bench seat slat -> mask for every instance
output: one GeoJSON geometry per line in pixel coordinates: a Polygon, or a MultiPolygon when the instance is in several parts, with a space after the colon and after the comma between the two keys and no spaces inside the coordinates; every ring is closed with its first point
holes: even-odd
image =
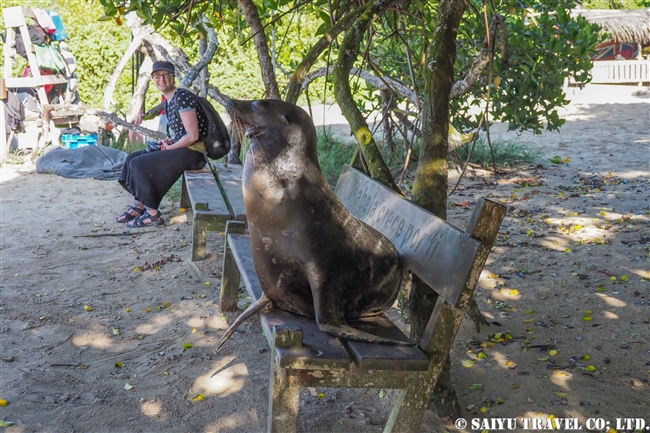
{"type": "Polygon", "coordinates": [[[220,184],[223,188],[229,203],[235,220],[246,222],[246,213],[243,200],[242,183],[242,166],[235,164],[214,164],[220,184]]]}
{"type": "Polygon", "coordinates": [[[321,369],[325,370],[334,369],[349,369],[351,361],[347,352],[343,347],[338,339],[320,331],[314,319],[296,315],[279,309],[274,309],[270,312],[261,314],[262,327],[271,347],[272,345],[273,326],[291,325],[301,327],[303,334],[303,347],[275,347],[277,360],[283,368],[302,369],[321,369]]]}
{"type": "MultiPolygon", "coordinates": [[[[428,357],[416,346],[394,346],[368,343],[348,340],[343,343],[359,368],[366,370],[422,371],[427,370],[429,362],[428,357]]],[[[384,314],[350,323],[353,327],[375,335],[409,341],[403,333],[384,314]]]]}
{"type": "Polygon", "coordinates": [[[187,185],[187,189],[190,200],[193,206],[197,204],[206,204],[208,209],[202,209],[203,206],[197,206],[194,210],[195,213],[207,214],[216,217],[223,222],[225,227],[225,221],[231,219],[231,214],[224,200],[212,173],[195,173],[185,172],[185,181],[187,185]]]}
{"type": "Polygon", "coordinates": [[[252,249],[249,235],[233,234],[228,233],[228,243],[234,259],[240,271],[242,279],[247,290],[253,301],[256,301],[261,298],[263,292],[256,273],[252,256],[252,249]]]}

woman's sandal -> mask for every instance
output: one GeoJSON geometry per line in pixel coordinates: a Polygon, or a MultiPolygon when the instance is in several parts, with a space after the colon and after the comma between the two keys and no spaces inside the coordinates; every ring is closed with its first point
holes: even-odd
{"type": "Polygon", "coordinates": [[[151,215],[145,211],[142,215],[136,218],[131,222],[126,225],[127,227],[132,228],[141,228],[151,226],[158,226],[164,224],[164,221],[159,212],[155,215],[151,215]],[[148,218],[149,222],[145,222],[148,218]]]}
{"type": "Polygon", "coordinates": [[[135,206],[131,206],[128,210],[118,217],[116,218],[116,222],[121,223],[126,223],[135,219],[141,216],[145,213],[145,209],[142,209],[135,206]]]}

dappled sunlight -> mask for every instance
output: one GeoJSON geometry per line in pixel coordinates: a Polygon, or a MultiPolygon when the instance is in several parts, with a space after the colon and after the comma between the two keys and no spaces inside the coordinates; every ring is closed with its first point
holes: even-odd
{"type": "Polygon", "coordinates": [[[553,370],[551,375],[549,377],[550,381],[554,384],[560,387],[565,390],[570,390],[569,382],[573,379],[573,374],[562,370],[553,370]]]}
{"type": "Polygon", "coordinates": [[[142,402],[141,406],[141,410],[144,415],[151,417],[159,417],[163,420],[167,418],[166,414],[162,410],[162,404],[159,399],[155,399],[151,401],[146,401],[142,402]]]}
{"type": "Polygon", "coordinates": [[[543,238],[538,239],[539,245],[545,248],[551,249],[552,250],[563,251],[573,245],[573,241],[569,238],[554,236],[546,236],[543,238]]]}
{"type": "Polygon", "coordinates": [[[197,329],[205,327],[215,330],[220,330],[227,329],[228,325],[225,317],[221,316],[208,316],[210,317],[201,316],[199,317],[196,316],[189,318],[186,322],[187,325],[192,328],[197,328],[197,329]]]}
{"type": "Polygon", "coordinates": [[[506,369],[508,368],[507,364],[508,360],[506,356],[503,354],[499,352],[493,352],[491,355],[495,361],[497,361],[498,366],[502,368],[506,369]]]}
{"type": "Polygon", "coordinates": [[[189,326],[193,328],[200,328],[204,326],[206,321],[204,318],[200,317],[192,317],[185,323],[189,326]]]}
{"type": "Polygon", "coordinates": [[[600,298],[602,300],[608,305],[612,307],[618,308],[622,308],[627,306],[627,304],[623,301],[619,299],[613,297],[606,294],[600,293],[596,293],[596,296],[600,298]]]}
{"type": "Polygon", "coordinates": [[[506,301],[510,300],[513,301],[517,301],[521,300],[521,296],[518,290],[514,289],[504,288],[494,288],[491,293],[494,298],[501,301],[506,301]]]}
{"type": "Polygon", "coordinates": [[[603,317],[607,319],[613,320],[617,320],[621,318],[616,314],[610,311],[604,311],[603,313],[603,317]]]}
{"type": "MultiPolygon", "coordinates": [[[[645,395],[648,393],[650,386],[648,382],[636,377],[629,377],[619,377],[620,385],[629,388],[630,392],[634,392],[641,393],[641,395],[645,395]]],[[[650,428],[650,419],[648,425],[650,428]]]]}
{"type": "Polygon", "coordinates": [[[219,313],[217,304],[202,306],[197,305],[195,301],[181,303],[176,305],[173,311],[174,316],[184,321],[189,328],[200,329],[220,330],[227,329],[228,325],[225,317],[219,313]]]}
{"type": "Polygon", "coordinates": [[[168,325],[172,322],[172,318],[168,316],[161,316],[154,317],[149,323],[140,325],[135,328],[135,331],[139,334],[151,335],[162,331],[164,327],[168,325]]]}
{"type": "Polygon", "coordinates": [[[223,316],[211,316],[206,320],[206,324],[209,328],[214,329],[224,330],[228,328],[228,323],[225,317],[223,316]]]}
{"type": "Polygon", "coordinates": [[[81,347],[90,346],[96,348],[106,349],[111,347],[113,344],[111,337],[101,332],[86,332],[82,334],[72,337],[72,341],[75,346],[81,347]]]}
{"type": "MultiPolygon", "coordinates": [[[[259,417],[256,409],[250,408],[248,411],[238,410],[237,413],[231,414],[227,416],[220,416],[218,420],[206,426],[205,431],[227,432],[230,431],[240,431],[241,426],[255,424],[259,424],[259,417]]],[[[264,420],[264,424],[266,424],[266,420],[264,420]]],[[[259,429],[262,431],[266,429],[259,429]]]]}
{"type": "Polygon", "coordinates": [[[227,397],[241,390],[246,382],[246,379],[249,375],[247,367],[244,363],[239,363],[229,367],[223,368],[235,358],[231,356],[224,358],[215,364],[216,372],[212,369],[204,375],[198,377],[188,392],[188,397],[191,398],[199,394],[206,396],[214,396],[227,397]]]}

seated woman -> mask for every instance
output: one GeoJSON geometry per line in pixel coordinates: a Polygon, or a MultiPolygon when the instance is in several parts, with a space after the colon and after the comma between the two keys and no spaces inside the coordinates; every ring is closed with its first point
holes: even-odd
{"type": "Polygon", "coordinates": [[[127,227],[136,228],[165,224],[159,212],[159,206],[164,196],[185,171],[202,169],[205,164],[204,148],[203,143],[199,141],[200,133],[207,134],[207,120],[201,109],[197,109],[197,99],[195,94],[185,89],[176,89],[174,81],[175,69],[173,63],[160,61],[153,64],[152,78],[156,86],[166,98],[165,111],[168,121],[168,131],[171,129],[173,137],[162,140],[158,143],[161,151],[142,150],[132,153],[127,157],[118,180],[125,190],[133,196],[133,205],[115,220],[119,223],[126,223],[127,227]]]}

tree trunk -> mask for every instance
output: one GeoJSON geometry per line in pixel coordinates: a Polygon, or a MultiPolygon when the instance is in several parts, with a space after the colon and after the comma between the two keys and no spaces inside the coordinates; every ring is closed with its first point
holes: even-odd
{"type": "MultiPolygon", "coordinates": [[[[195,65],[190,67],[186,55],[180,56],[180,61],[184,61],[183,69],[185,69],[185,76],[180,81],[180,86],[190,88],[197,78],[200,72],[205,70],[207,73],[207,66],[210,62],[215,54],[219,44],[217,35],[215,30],[211,28],[208,28],[208,38],[205,52],[201,55],[199,60],[195,65]]],[[[200,87],[200,85],[196,87],[200,87]]]]}
{"type": "Polygon", "coordinates": [[[113,94],[119,78],[124,68],[133,55],[140,47],[143,39],[142,36],[135,36],[121,59],[110,78],[105,90],[102,105],[102,111],[109,111],[113,100],[113,94]]]}
{"type": "Polygon", "coordinates": [[[152,65],[152,61],[150,58],[146,57],[139,69],[136,88],[134,95],[132,97],[128,111],[126,115],[126,121],[130,123],[135,123],[142,107],[149,84],[152,65]]]}
{"type": "Polygon", "coordinates": [[[127,20],[127,24],[132,31],[133,39],[111,76],[105,90],[102,105],[102,111],[109,111],[113,98],[113,94],[119,78],[124,68],[135,52],[140,49],[144,39],[146,37],[154,32],[154,28],[151,26],[142,26],[142,20],[134,14],[129,14],[129,18],[127,20]]]}
{"type": "Polygon", "coordinates": [[[454,80],[454,65],[456,54],[456,39],[459,23],[465,8],[465,0],[440,0],[437,25],[432,41],[427,50],[424,73],[423,137],[419,161],[413,186],[413,202],[446,220],[447,188],[448,167],[447,160],[450,100],[449,96],[454,80]]]}
{"type": "MultiPolygon", "coordinates": [[[[199,74],[199,95],[206,99],[207,96],[207,83],[209,80],[209,72],[206,64],[206,67],[202,68],[199,74]]],[[[205,37],[201,37],[199,43],[199,55],[201,58],[205,56],[207,47],[207,42],[205,37]]]]}
{"type": "Polygon", "coordinates": [[[266,90],[266,97],[272,99],[281,99],[277,82],[271,58],[269,54],[267,41],[263,26],[261,22],[257,8],[251,0],[236,0],[253,34],[254,42],[256,48],[261,69],[262,77],[266,90]]]}
{"type": "Polygon", "coordinates": [[[393,4],[396,0],[377,0],[370,9],[362,14],[345,36],[341,45],[338,59],[333,72],[334,93],[337,102],[344,116],[347,120],[353,132],[373,178],[400,194],[403,194],[395,182],[378,149],[367,123],[354,102],[349,83],[349,72],[358,56],[361,42],[372,19],[378,14],[385,10],[393,4]]]}
{"type": "MultiPolygon", "coordinates": [[[[448,166],[447,161],[450,102],[450,94],[454,79],[454,65],[456,54],[456,38],[459,23],[465,8],[465,0],[441,0],[439,4],[437,25],[432,41],[427,50],[424,73],[424,91],[422,147],[412,191],[413,201],[441,218],[446,219],[448,166]]],[[[459,407],[449,374],[449,359],[434,391],[430,404],[441,417],[459,416],[459,407]]],[[[411,300],[411,308],[428,309],[433,307],[434,303],[430,303],[432,296],[420,293],[420,298],[411,300]]],[[[415,289],[423,283],[414,278],[415,289]]]]}

